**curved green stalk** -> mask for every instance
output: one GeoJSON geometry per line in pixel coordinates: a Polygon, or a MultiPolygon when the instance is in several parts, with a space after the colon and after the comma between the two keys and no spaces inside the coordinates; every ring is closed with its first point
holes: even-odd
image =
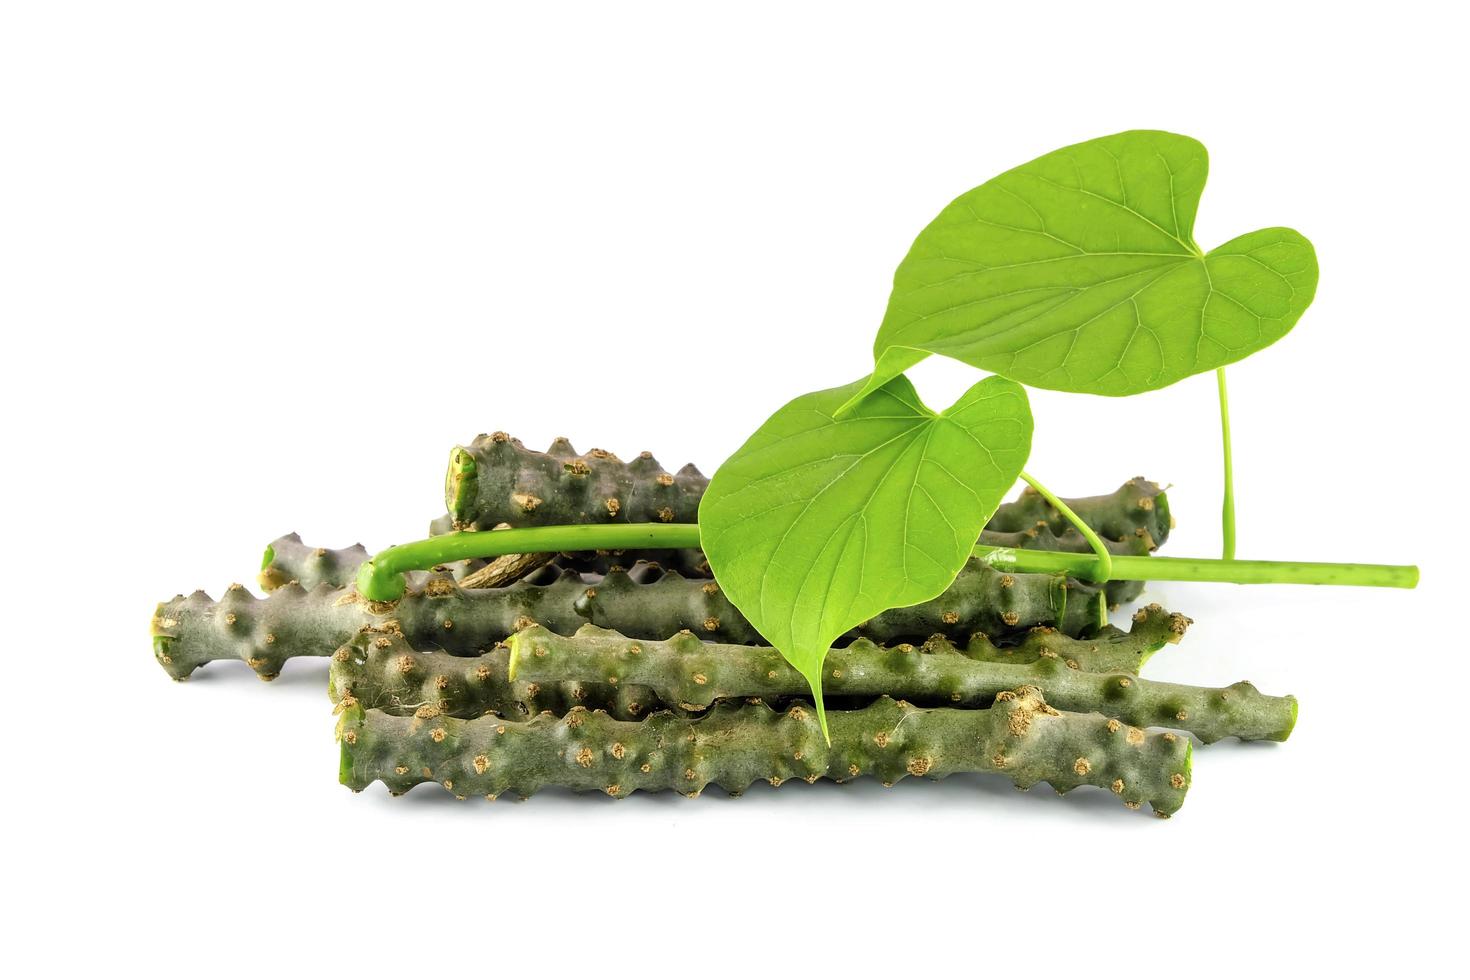
{"type": "Polygon", "coordinates": [[[1097,534],[1071,510],[1068,505],[1023,469],[1019,476],[1038,493],[1078,530],[1097,556],[1095,570],[1090,577],[1091,581],[1100,584],[1109,581],[1112,577],[1112,555],[1097,534]]]}
{"type": "MultiPolygon", "coordinates": [[[[575,550],[655,548],[690,548],[699,546],[698,524],[567,525],[452,533],[389,548],[360,567],[357,582],[359,592],[371,601],[391,601],[403,595],[406,585],[403,573],[463,559],[507,554],[575,550]]],[[[1111,557],[1113,580],[1197,581],[1242,584],[1298,584],[1414,588],[1420,579],[1417,566],[1235,560],[1116,555],[1111,557]]],[[[1098,563],[1095,555],[979,545],[972,553],[1002,571],[1037,573],[1063,573],[1080,578],[1095,573],[1098,563]]]]}
{"type": "MultiPolygon", "coordinates": [[[[1113,556],[1113,570],[1115,578],[1129,580],[1214,582],[1240,584],[1296,584],[1408,588],[1416,588],[1419,578],[1418,566],[1208,559],[1198,558],[1113,556]]],[[[1065,572],[1074,576],[1084,575],[1096,564],[1091,556],[1080,554],[978,546],[972,552],[979,558],[1004,571],[1045,572],[1065,572]]]]}
{"type": "Polygon", "coordinates": [[[1216,370],[1222,434],[1223,469],[1222,537],[1223,541],[1222,558],[1228,561],[1234,559],[1236,548],[1232,450],[1225,369],[1222,367],[1216,370]]]}
{"type": "Polygon", "coordinates": [[[357,577],[358,591],[372,601],[391,601],[403,595],[406,585],[403,573],[466,559],[514,554],[607,549],[695,548],[699,546],[699,529],[697,524],[647,524],[610,525],[578,524],[451,533],[388,548],[360,566],[357,577]]]}

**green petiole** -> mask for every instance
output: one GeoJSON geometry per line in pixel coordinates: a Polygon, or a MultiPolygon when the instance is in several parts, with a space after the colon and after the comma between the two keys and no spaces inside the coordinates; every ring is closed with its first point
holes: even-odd
{"type": "Polygon", "coordinates": [[[1033,477],[1023,470],[1019,477],[1034,489],[1067,520],[1077,529],[1093,550],[1097,557],[1094,569],[1087,574],[1074,576],[1080,578],[1088,578],[1095,583],[1100,584],[1109,581],[1113,574],[1112,555],[1095,532],[1071,510],[1069,506],[1033,477]]]}
{"type": "MultiPolygon", "coordinates": [[[[1418,566],[1213,559],[1147,556],[1113,556],[1113,577],[1121,580],[1214,582],[1240,584],[1290,584],[1414,588],[1419,582],[1418,566]]],[[[1035,573],[1065,573],[1078,578],[1096,566],[1093,557],[1082,554],[977,546],[973,554],[1000,570],[1035,573]]]]}
{"type": "Polygon", "coordinates": [[[1234,559],[1236,550],[1235,515],[1233,492],[1233,470],[1231,436],[1225,370],[1222,366],[1216,371],[1221,424],[1223,457],[1222,556],[1226,561],[1234,559]]]}
{"type": "MultiPolygon", "coordinates": [[[[370,601],[393,601],[405,592],[404,572],[470,558],[494,557],[505,554],[598,550],[690,548],[701,545],[698,524],[567,525],[451,533],[385,549],[360,568],[357,583],[358,591],[370,601]]],[[[1411,588],[1418,584],[1418,566],[1405,566],[1127,556],[1113,555],[1110,578],[1123,580],[1194,581],[1245,584],[1303,584],[1411,588]]],[[[1003,571],[1065,573],[1082,579],[1095,573],[1099,564],[1095,555],[977,546],[973,553],[1003,571]]]]}
{"type": "Polygon", "coordinates": [[[357,578],[358,591],[370,601],[391,601],[403,596],[406,584],[403,573],[461,560],[512,554],[555,553],[570,551],[698,548],[700,544],[699,525],[686,523],[645,524],[563,525],[450,533],[384,549],[360,567],[357,578]]]}

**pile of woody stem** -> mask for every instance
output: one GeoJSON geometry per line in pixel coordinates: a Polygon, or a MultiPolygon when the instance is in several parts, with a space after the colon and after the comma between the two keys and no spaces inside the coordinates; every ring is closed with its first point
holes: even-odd
{"type": "MultiPolygon", "coordinates": [[[[623,796],[637,789],[671,789],[693,797],[710,783],[737,794],[756,781],[876,778],[888,786],[907,775],[939,778],[957,772],[999,772],[1024,789],[1044,781],[1061,793],[1084,784],[1103,788],[1129,806],[1167,815],[1179,808],[1190,781],[1191,739],[1286,739],[1296,719],[1296,699],[1263,695],[1247,682],[1214,689],[1156,682],[1137,676],[1150,654],[1182,637],[1190,620],[1152,605],[1136,609],[1126,631],[1107,624],[1108,612],[1135,601],[1144,584],[1126,580],[1095,585],[1063,574],[1005,571],[998,561],[974,557],[948,591],[928,602],[879,614],[841,639],[824,664],[831,741],[817,727],[806,682],[724,597],[697,547],[611,548],[466,559],[403,574],[401,596],[379,600],[355,584],[373,573],[365,549],[312,549],[290,534],[269,546],[259,577],[266,599],[233,585],[217,603],[201,592],[160,604],[153,619],[155,656],[177,681],[211,660],[241,659],[267,681],[292,657],[331,657],[329,690],[338,712],[342,782],[357,791],[378,780],[396,794],[433,781],[458,796],[526,796],[550,784],[623,796]]],[[[627,463],[602,450],[579,454],[563,439],[541,454],[498,432],[454,449],[445,485],[448,514],[430,529],[446,547],[494,528],[589,532],[605,543],[644,525],[692,526],[707,480],[691,466],[669,474],[648,452],[627,463]]],[[[1172,519],[1164,491],[1138,477],[1106,495],[1065,501],[1119,560],[1144,559],[1168,537],[1172,519]]],[[[1029,490],[995,512],[976,546],[987,556],[1014,551],[1089,559],[1091,547],[1054,506],[1029,490]]]]}

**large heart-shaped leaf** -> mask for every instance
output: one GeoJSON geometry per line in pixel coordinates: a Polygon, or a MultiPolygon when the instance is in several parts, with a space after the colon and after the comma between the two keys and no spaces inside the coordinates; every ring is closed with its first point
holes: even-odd
{"type": "Polygon", "coordinates": [[[715,474],[699,507],[701,541],[720,586],[731,601],[810,682],[821,714],[821,664],[832,642],[847,630],[885,610],[935,598],[956,579],[986,522],[1016,480],[1029,454],[1033,419],[1022,386],[994,376],[975,385],[947,411],[937,414],[923,405],[909,381],[900,375],[866,397],[840,422],[834,412],[858,392],[863,382],[800,396],[776,412],[715,474]]]}
{"type": "Polygon", "coordinates": [[[1287,227],[1257,230],[1205,253],[1193,242],[1193,224],[1207,172],[1207,154],[1201,143],[1187,137],[1158,131],[1130,131],[1059,149],[1001,175],[954,200],[919,236],[900,266],[874,351],[876,370],[862,394],[873,391],[931,353],[942,354],[1036,387],[1118,396],[1155,389],[1241,359],[1288,333],[1313,298],[1317,280],[1316,254],[1307,239],[1287,227]]]}

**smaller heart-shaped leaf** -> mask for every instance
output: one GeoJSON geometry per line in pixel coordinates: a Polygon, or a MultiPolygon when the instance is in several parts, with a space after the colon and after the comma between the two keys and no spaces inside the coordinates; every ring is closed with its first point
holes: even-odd
{"type": "Polygon", "coordinates": [[[907,379],[899,375],[862,400],[840,421],[834,413],[858,393],[864,382],[804,395],[778,410],[715,474],[699,508],[700,538],[716,578],[727,597],[810,682],[825,731],[820,668],[833,640],[883,610],[924,602],[946,590],[964,566],[983,527],[1017,479],[1029,453],[1033,422],[1022,386],[994,376],[975,385],[951,407],[938,415],[924,405],[907,379]]]}

